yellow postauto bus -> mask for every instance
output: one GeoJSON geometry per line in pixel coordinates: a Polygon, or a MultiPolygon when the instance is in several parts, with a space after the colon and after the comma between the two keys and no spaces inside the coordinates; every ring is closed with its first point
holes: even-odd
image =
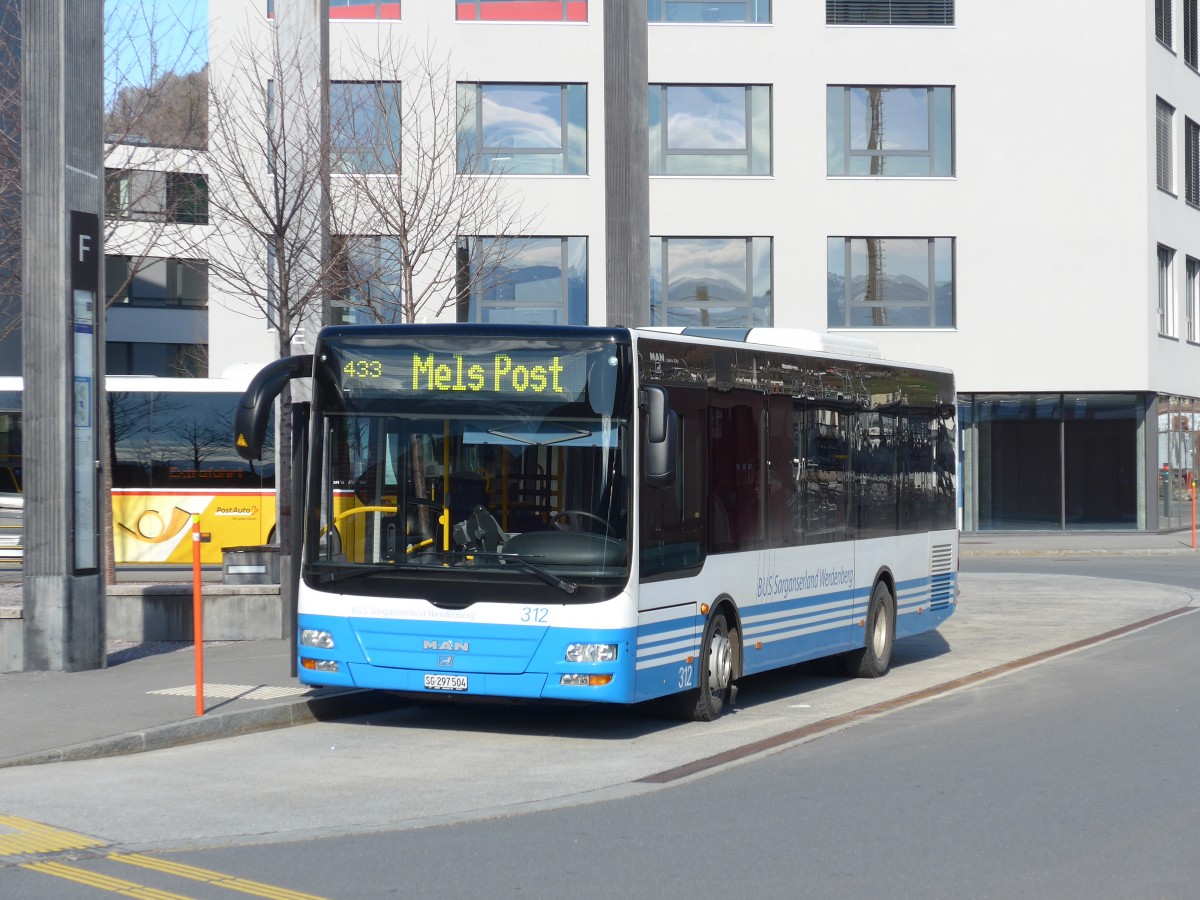
{"type": "MultiPolygon", "coordinates": [[[[221,565],[223,548],[267,544],[274,540],[276,509],[273,447],[263,460],[250,463],[237,456],[229,441],[234,410],[247,382],[234,378],[163,378],[143,376],[110,376],[106,377],[107,454],[112,473],[113,552],[117,566],[192,564],[191,516],[199,514],[201,531],[210,538],[201,544],[203,565],[221,565]]],[[[22,380],[18,377],[0,377],[0,559],[21,559],[23,529],[22,456],[34,449],[22,447],[22,380]]]]}

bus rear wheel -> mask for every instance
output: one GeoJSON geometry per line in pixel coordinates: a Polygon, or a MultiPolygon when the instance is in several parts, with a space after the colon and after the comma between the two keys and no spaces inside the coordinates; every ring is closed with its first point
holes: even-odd
{"type": "Polygon", "coordinates": [[[865,647],[841,655],[842,670],[849,676],[873,678],[881,677],[888,672],[894,643],[896,610],[894,598],[886,583],[881,581],[876,584],[869,604],[866,621],[865,647]]]}
{"type": "Polygon", "coordinates": [[[713,721],[721,715],[726,705],[731,705],[735,688],[733,683],[739,671],[740,639],[738,630],[730,626],[724,613],[717,613],[711,617],[707,623],[701,648],[701,659],[698,668],[698,687],[678,696],[678,711],[681,717],[689,721],[713,721]]]}

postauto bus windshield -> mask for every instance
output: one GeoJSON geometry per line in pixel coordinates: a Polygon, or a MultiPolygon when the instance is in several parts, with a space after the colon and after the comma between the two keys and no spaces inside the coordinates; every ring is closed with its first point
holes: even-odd
{"type": "Polygon", "coordinates": [[[462,581],[487,582],[486,599],[528,600],[531,591],[549,591],[563,599],[596,599],[596,587],[619,585],[629,566],[629,348],[606,331],[583,340],[554,337],[489,338],[331,335],[318,347],[314,384],[314,458],[305,580],[317,590],[386,595],[402,592],[442,602],[468,602],[462,581]]]}

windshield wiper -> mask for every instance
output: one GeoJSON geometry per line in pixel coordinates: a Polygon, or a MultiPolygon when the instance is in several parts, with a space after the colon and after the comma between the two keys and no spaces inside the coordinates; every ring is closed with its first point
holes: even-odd
{"type": "Polygon", "coordinates": [[[469,551],[465,553],[453,553],[454,556],[468,556],[477,558],[481,557],[498,560],[504,565],[512,564],[534,575],[547,584],[557,588],[570,595],[577,593],[579,587],[576,583],[558,576],[541,566],[515,555],[486,551],[469,551]]]}
{"type": "MultiPolygon", "coordinates": [[[[579,586],[571,581],[561,578],[543,567],[517,556],[495,552],[481,551],[462,552],[440,553],[439,557],[466,558],[485,558],[498,560],[505,565],[511,564],[534,575],[547,584],[557,588],[570,595],[576,594],[579,586]]],[[[406,566],[378,565],[357,566],[349,568],[341,567],[337,571],[319,572],[315,564],[310,567],[320,583],[333,583],[370,574],[386,574],[413,570],[406,566]]]]}
{"type": "Polygon", "coordinates": [[[335,571],[321,572],[318,568],[318,564],[310,564],[310,568],[314,573],[320,583],[333,583],[365,575],[393,571],[393,566],[368,565],[351,567],[345,567],[337,563],[324,563],[324,565],[339,566],[335,571]]]}

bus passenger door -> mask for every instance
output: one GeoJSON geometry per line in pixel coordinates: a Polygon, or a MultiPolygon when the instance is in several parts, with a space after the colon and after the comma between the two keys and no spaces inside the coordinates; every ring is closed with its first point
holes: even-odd
{"type": "MultiPolygon", "coordinates": [[[[707,483],[706,478],[706,410],[704,389],[672,387],[669,391],[669,403],[677,418],[678,428],[676,474],[675,482],[667,487],[652,487],[642,477],[638,488],[640,499],[638,544],[640,551],[640,608],[647,609],[689,601],[697,603],[710,599],[693,596],[671,578],[697,574],[705,556],[707,483]]],[[[644,466],[638,465],[638,472],[644,472],[644,466]]]]}

